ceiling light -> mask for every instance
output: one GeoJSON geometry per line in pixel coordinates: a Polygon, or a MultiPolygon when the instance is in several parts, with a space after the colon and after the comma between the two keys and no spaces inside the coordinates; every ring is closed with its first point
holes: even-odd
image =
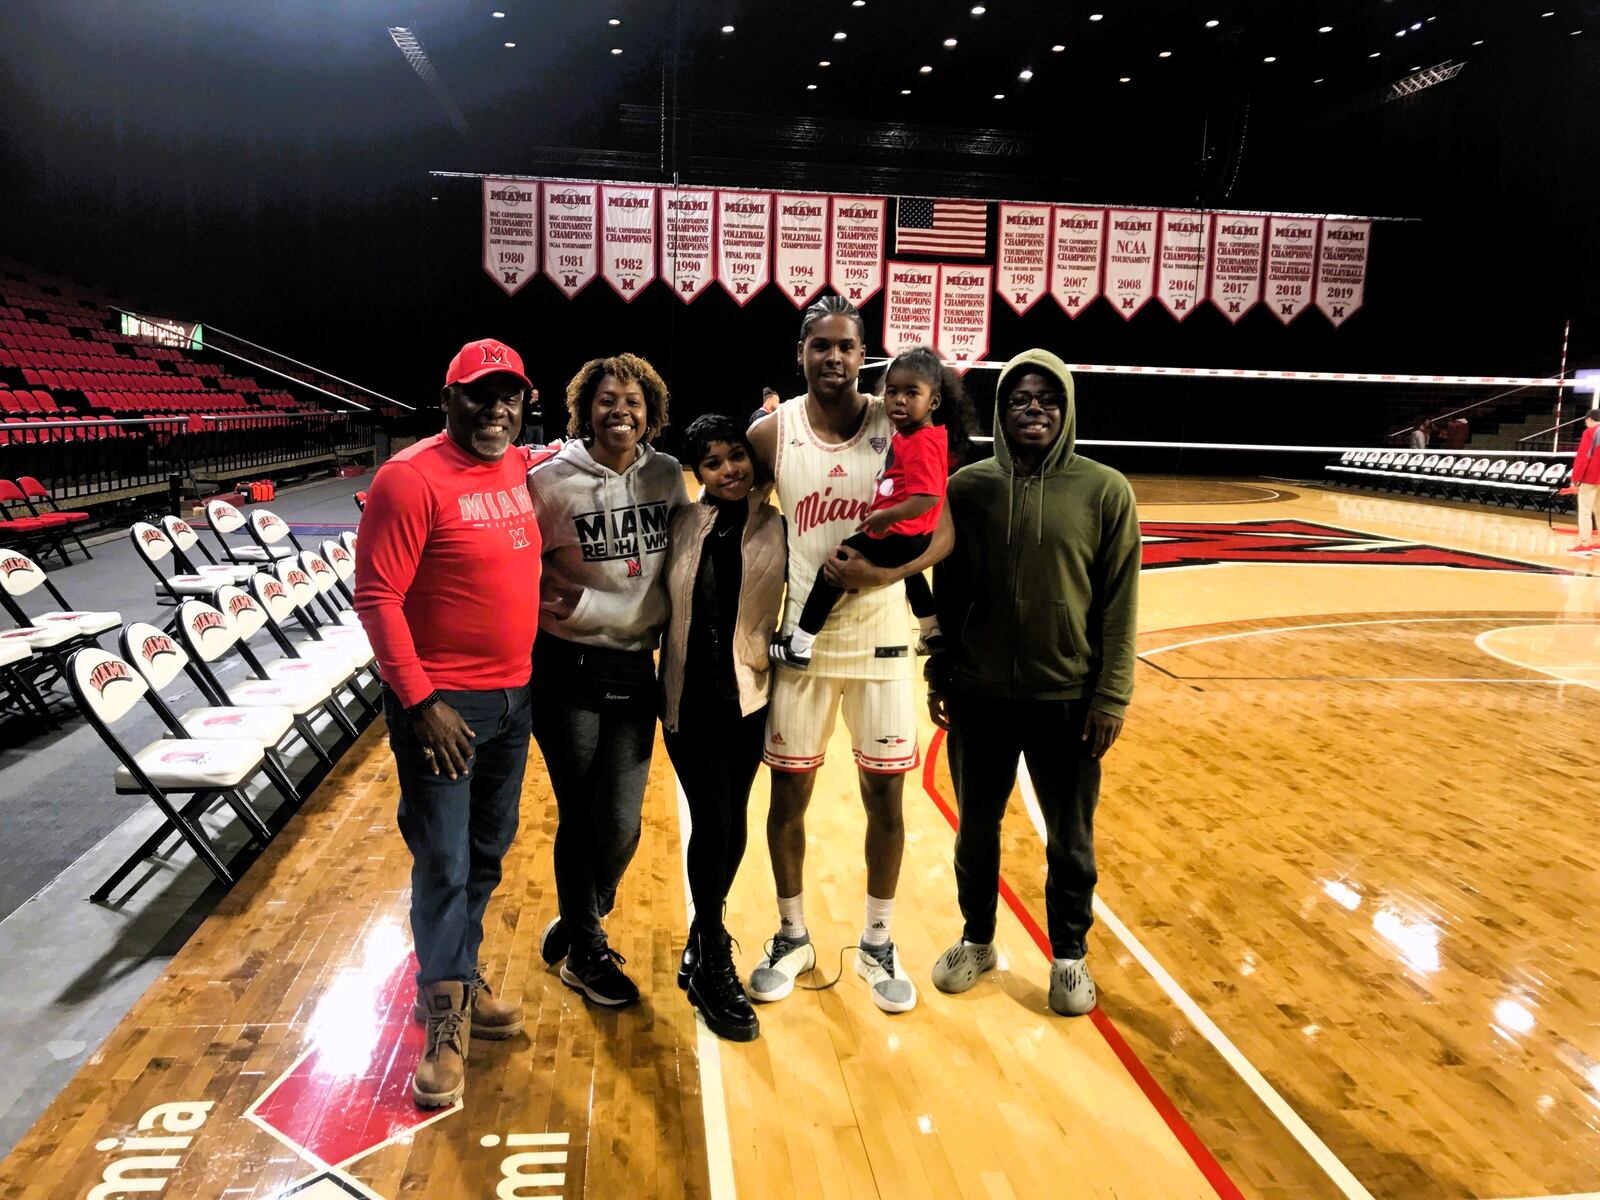
{"type": "Polygon", "coordinates": [[[1436,20],[1438,18],[1435,16],[1429,16],[1426,20],[1430,23],[1436,20]]]}
{"type": "Polygon", "coordinates": [[[1277,61],[1276,56],[1269,56],[1264,57],[1262,61],[1269,64],[1277,61]]]}
{"type": "Polygon", "coordinates": [[[954,48],[958,43],[957,39],[953,37],[945,38],[942,44],[947,48],[954,48]]]}
{"type": "Polygon", "coordinates": [[[1421,71],[1420,65],[1416,65],[1409,69],[1413,72],[1421,71]]]}
{"type": "Polygon", "coordinates": [[[824,68],[831,67],[831,60],[820,60],[818,66],[824,68]]]}
{"type": "Polygon", "coordinates": [[[933,71],[933,67],[930,65],[924,65],[920,68],[919,73],[924,74],[928,74],[933,71]]]}
{"type": "Polygon", "coordinates": [[[1548,18],[1554,15],[1554,10],[1541,13],[1541,18],[1548,18]]]}
{"type": "Polygon", "coordinates": [[[1581,29],[1576,29],[1571,31],[1570,36],[1576,36],[1580,35],[1584,31],[1581,29]]]}
{"type": "Polygon", "coordinates": [[[1172,57],[1172,52],[1169,50],[1164,50],[1158,53],[1158,58],[1165,59],[1172,57]]]}
{"type": "Polygon", "coordinates": [[[1374,52],[1368,55],[1369,59],[1375,59],[1380,57],[1381,52],[1374,52]]]}
{"type": "Polygon", "coordinates": [[[817,90],[817,85],[814,83],[807,85],[806,90],[811,91],[817,90]]]}
{"type": "Polygon", "coordinates": [[[833,36],[833,40],[838,41],[846,40],[847,36],[847,33],[843,31],[838,31],[833,36]]]}
{"type": "Polygon", "coordinates": [[[1103,14],[1099,13],[1092,13],[1088,19],[1092,22],[1097,22],[1103,20],[1103,14]]]}
{"type": "Polygon", "coordinates": [[[624,53],[620,47],[615,47],[611,49],[611,54],[615,56],[624,53]]]}
{"type": "Polygon", "coordinates": [[[517,44],[513,41],[508,41],[503,44],[505,48],[515,48],[517,44]]]}
{"type": "Polygon", "coordinates": [[[735,31],[735,27],[730,24],[721,27],[721,32],[725,34],[730,34],[735,31]]]}
{"type": "Polygon", "coordinates": [[[1402,38],[1406,36],[1407,31],[1403,28],[1396,32],[1395,37],[1402,38]]]}
{"type": "Polygon", "coordinates": [[[1206,21],[1204,26],[1207,28],[1216,28],[1220,23],[1218,19],[1213,18],[1206,21]]]}
{"type": "Polygon", "coordinates": [[[911,89],[902,89],[900,93],[903,96],[907,96],[912,94],[911,89]]]}
{"type": "Polygon", "coordinates": [[[853,7],[857,7],[857,8],[865,6],[866,0],[853,0],[853,7]]]}
{"type": "Polygon", "coordinates": [[[621,24],[620,19],[615,18],[611,18],[608,22],[609,25],[613,27],[619,26],[621,24]]]}
{"type": "Polygon", "coordinates": [[[1414,22],[1410,27],[1411,31],[1416,31],[1422,29],[1422,22],[1414,22]]]}
{"type": "Polygon", "coordinates": [[[493,18],[499,19],[503,19],[506,15],[503,11],[495,11],[491,14],[493,18]]]}
{"type": "Polygon", "coordinates": [[[1326,25],[1319,27],[1318,32],[1324,34],[1331,32],[1333,27],[1330,25],[1326,25]]]}
{"type": "Polygon", "coordinates": [[[1033,77],[1033,72],[1029,69],[1025,69],[1019,73],[1018,78],[1025,82],[1031,80],[1033,77]]]}
{"type": "Polygon", "coordinates": [[[971,14],[975,16],[982,16],[986,11],[985,5],[976,5],[971,8],[971,14]]]}
{"type": "Polygon", "coordinates": [[[1124,76],[1119,78],[1119,83],[1126,84],[1131,82],[1131,77],[1124,76]]]}
{"type": "Polygon", "coordinates": [[[1484,43],[1482,39],[1475,41],[1472,44],[1474,47],[1483,45],[1484,43]]]}
{"type": "Polygon", "coordinates": [[[1052,45],[1051,49],[1053,53],[1062,53],[1066,48],[1064,44],[1058,44],[1060,43],[1052,45]]]}
{"type": "Polygon", "coordinates": [[[993,97],[996,101],[1005,99],[1005,93],[996,93],[993,97]]]}
{"type": "Polygon", "coordinates": [[[1313,84],[1320,84],[1325,82],[1324,78],[1317,78],[1313,80],[1313,84]]]}

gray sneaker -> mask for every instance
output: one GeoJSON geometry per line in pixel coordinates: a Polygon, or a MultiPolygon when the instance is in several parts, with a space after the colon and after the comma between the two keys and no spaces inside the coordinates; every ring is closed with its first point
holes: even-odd
{"type": "Polygon", "coordinates": [[[996,955],[992,944],[978,944],[960,940],[941,955],[933,968],[932,977],[935,986],[942,992],[954,994],[964,992],[973,986],[981,974],[995,968],[996,955]]]}
{"type": "Polygon", "coordinates": [[[797,976],[814,968],[816,963],[815,951],[808,934],[801,940],[787,939],[781,932],[774,935],[768,945],[767,952],[750,973],[747,990],[751,999],[761,1002],[774,1002],[785,998],[791,993],[797,976]]]}
{"type": "Polygon", "coordinates": [[[1049,992],[1049,1007],[1058,1014],[1066,1016],[1082,1016],[1093,1010],[1097,1003],[1097,992],[1085,958],[1073,959],[1054,959],[1051,968],[1049,992]]]}
{"type": "Polygon", "coordinates": [[[882,1010],[891,1013],[905,1012],[915,1007],[917,998],[914,983],[899,967],[897,954],[892,940],[879,946],[859,945],[855,971],[870,983],[873,1002],[882,1010]]]}

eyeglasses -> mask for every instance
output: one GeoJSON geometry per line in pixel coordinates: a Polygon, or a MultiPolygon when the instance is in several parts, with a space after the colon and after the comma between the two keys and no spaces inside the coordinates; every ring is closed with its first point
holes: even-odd
{"type": "Polygon", "coordinates": [[[1060,411],[1063,400],[1061,393],[1051,392],[1037,392],[1015,391],[1006,396],[1006,406],[1013,411],[1023,412],[1036,402],[1041,409],[1049,411],[1060,411]]]}

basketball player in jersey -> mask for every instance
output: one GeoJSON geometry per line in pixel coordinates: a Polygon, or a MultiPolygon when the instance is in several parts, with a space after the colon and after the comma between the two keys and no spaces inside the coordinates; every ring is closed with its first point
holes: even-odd
{"type": "Polygon", "coordinates": [[[779,1001],[792,992],[796,976],[815,967],[816,955],[805,924],[802,893],[806,810],[839,710],[850,733],[867,821],[865,922],[855,965],[878,1007],[888,1012],[905,1012],[916,1005],[916,988],[895,954],[890,925],[904,843],[901,803],[904,774],[919,762],[910,624],[902,579],[944,558],[954,543],[948,517],[943,518],[926,553],[900,568],[876,567],[840,543],[856,532],[867,513],[893,430],[882,400],[859,393],[856,379],[865,356],[865,330],[859,311],[840,297],[827,296],[805,312],[796,354],[808,388],[749,429],[750,443],[776,478],[780,506],[787,517],[787,596],[779,636],[792,634],[819,568],[844,594],[814,644],[809,670],[775,669],[763,757],[773,773],[767,833],[778,898],[780,926],[749,978],[748,992],[755,1001],[779,1001]]]}

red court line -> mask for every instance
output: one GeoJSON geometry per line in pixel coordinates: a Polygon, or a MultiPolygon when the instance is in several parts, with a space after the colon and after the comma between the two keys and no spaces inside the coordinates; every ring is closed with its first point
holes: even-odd
{"type": "MultiPolygon", "coordinates": [[[[1222,1200],[1244,1200],[1244,1196],[1101,1007],[1089,1013],[1091,1021],[1198,1168],[1222,1200]]],[[[935,730],[924,762],[923,783],[925,792],[955,831],[959,824],[957,815],[940,793],[935,782],[935,768],[945,737],[944,730],[935,730]]],[[[999,892],[1008,907],[1028,933],[1048,962],[1053,958],[1050,943],[1043,929],[1002,876],[999,882],[999,892]]]]}

